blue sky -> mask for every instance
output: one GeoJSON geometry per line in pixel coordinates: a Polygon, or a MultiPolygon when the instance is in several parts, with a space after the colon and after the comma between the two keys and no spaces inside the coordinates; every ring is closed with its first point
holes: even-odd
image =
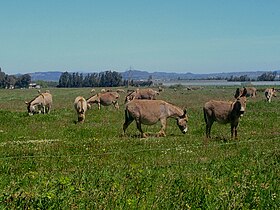
{"type": "Polygon", "coordinates": [[[275,0],[153,0],[50,0],[2,0],[0,4],[0,66],[4,72],[8,74],[33,72],[38,71],[65,71],[98,72],[108,70],[124,71],[130,68],[151,71],[206,73],[239,71],[272,70],[280,69],[280,1],[275,0]]]}

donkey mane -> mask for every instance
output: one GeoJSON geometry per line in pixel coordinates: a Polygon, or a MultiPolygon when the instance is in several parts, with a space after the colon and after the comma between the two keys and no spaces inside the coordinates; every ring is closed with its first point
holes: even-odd
{"type": "Polygon", "coordinates": [[[185,113],[184,114],[184,109],[181,108],[173,104],[168,102],[171,106],[169,108],[173,109],[172,110],[175,114],[171,116],[177,117],[181,117],[179,118],[184,117],[185,113]]]}

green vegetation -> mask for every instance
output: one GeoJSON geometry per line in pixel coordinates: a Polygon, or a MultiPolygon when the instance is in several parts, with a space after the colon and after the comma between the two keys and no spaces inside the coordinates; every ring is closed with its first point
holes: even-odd
{"type": "MultiPolygon", "coordinates": [[[[0,209],[7,209],[280,209],[280,164],[280,132],[279,125],[280,121],[279,98],[273,98],[270,104],[265,102],[263,93],[259,91],[256,99],[248,99],[246,112],[239,125],[239,140],[230,140],[230,125],[222,125],[214,123],[212,130],[212,140],[205,142],[205,126],[202,109],[204,103],[210,99],[232,100],[236,87],[207,87],[201,90],[188,91],[179,85],[175,91],[171,88],[166,88],[158,98],[171,102],[179,106],[188,108],[189,120],[189,132],[183,136],[173,119],[168,119],[167,137],[157,138],[152,136],[145,139],[141,139],[134,123],[127,128],[127,136],[122,136],[122,125],[124,121],[124,94],[120,99],[120,110],[115,110],[113,106],[103,107],[99,111],[96,106],[86,112],[86,120],[84,124],[76,124],[77,117],[73,107],[74,98],[80,94],[86,98],[90,95],[90,88],[77,88],[73,89],[55,88],[49,90],[53,94],[54,106],[49,115],[40,115],[28,116],[24,101],[28,101],[38,94],[34,89],[0,90],[0,209]]],[[[149,133],[155,133],[160,129],[160,124],[142,127],[149,133]]]]}
{"type": "Polygon", "coordinates": [[[88,74],[84,77],[82,73],[79,74],[78,72],[72,74],[67,72],[62,73],[59,79],[59,82],[58,87],[62,87],[66,88],[72,87],[70,88],[85,87],[115,87],[123,85],[122,77],[120,73],[113,71],[107,71],[105,72],[88,74]]]}

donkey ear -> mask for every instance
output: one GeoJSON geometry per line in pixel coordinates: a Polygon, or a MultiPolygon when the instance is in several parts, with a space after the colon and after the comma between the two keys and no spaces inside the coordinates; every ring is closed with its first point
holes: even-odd
{"type": "Polygon", "coordinates": [[[247,94],[247,90],[244,86],[243,92],[241,96],[242,98],[242,96],[246,96],[247,94]]]}
{"type": "Polygon", "coordinates": [[[183,111],[185,113],[181,116],[179,117],[181,118],[185,118],[187,115],[187,109],[185,107],[183,111]]]}
{"type": "Polygon", "coordinates": [[[238,98],[240,95],[240,89],[238,87],[236,90],[235,96],[233,97],[238,98]]]}

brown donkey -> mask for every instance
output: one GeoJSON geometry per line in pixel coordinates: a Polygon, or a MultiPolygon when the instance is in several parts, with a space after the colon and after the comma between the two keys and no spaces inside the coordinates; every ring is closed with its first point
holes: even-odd
{"type": "Polygon", "coordinates": [[[88,108],[90,108],[90,105],[96,103],[98,104],[98,109],[100,110],[101,105],[105,106],[109,106],[109,105],[113,104],[116,109],[120,109],[119,108],[118,100],[120,96],[117,92],[106,92],[104,93],[99,93],[90,97],[86,100],[88,105],[88,108]]]}
{"type": "Polygon", "coordinates": [[[145,88],[147,89],[136,89],[135,91],[131,92],[127,95],[125,99],[125,103],[126,103],[132,100],[137,99],[145,99],[154,100],[156,99],[156,95],[159,95],[159,92],[154,90],[150,88],[145,88]]]}
{"type": "Polygon", "coordinates": [[[177,124],[182,133],[186,133],[188,129],[187,124],[188,118],[186,113],[186,109],[184,110],[176,106],[161,100],[140,100],[136,99],[131,101],[126,104],[125,115],[125,121],[123,125],[123,130],[124,134],[129,125],[135,120],[136,122],[137,128],[141,133],[141,137],[147,137],[141,128],[141,124],[149,125],[153,125],[159,121],[161,122],[161,129],[157,135],[158,136],[165,136],[165,131],[167,122],[167,118],[171,117],[177,119],[177,124]]]}
{"type": "Polygon", "coordinates": [[[208,102],[206,102],[203,108],[204,113],[204,117],[206,124],[206,136],[207,138],[211,138],[210,136],[211,128],[215,120],[219,123],[225,124],[230,123],[231,125],[231,135],[232,139],[233,137],[237,138],[237,129],[240,118],[244,114],[246,107],[246,97],[247,91],[245,87],[243,91],[241,94],[239,88],[237,88],[235,96],[236,100],[233,102],[222,101],[218,101],[212,100],[208,102]]]}
{"type": "Polygon", "coordinates": [[[246,88],[244,87],[240,89],[240,94],[242,94],[245,88],[247,91],[246,97],[249,97],[256,98],[257,89],[254,87],[248,87],[246,88]]]}

